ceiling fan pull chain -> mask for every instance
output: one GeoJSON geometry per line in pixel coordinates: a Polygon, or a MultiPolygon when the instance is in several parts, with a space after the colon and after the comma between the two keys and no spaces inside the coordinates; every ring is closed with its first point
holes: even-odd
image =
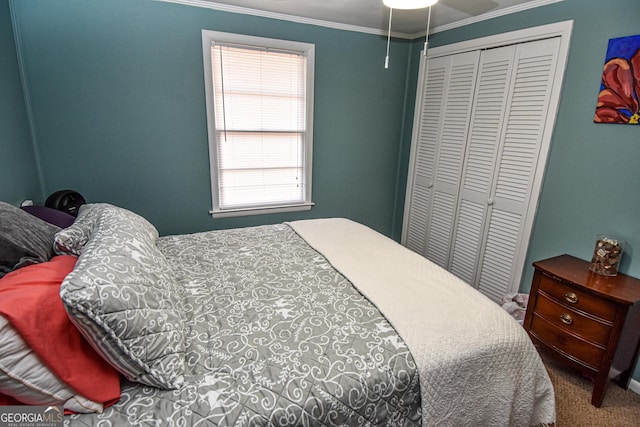
{"type": "Polygon", "coordinates": [[[389,57],[390,43],[392,19],[393,9],[395,8],[411,10],[414,9],[428,8],[428,16],[426,34],[424,48],[423,52],[425,56],[427,55],[429,31],[431,16],[431,6],[439,1],[437,0],[383,0],[383,4],[390,8],[389,17],[389,21],[387,39],[387,45],[385,61],[385,69],[389,67],[389,57]]]}
{"type": "Polygon", "coordinates": [[[390,8],[389,21],[388,29],[387,44],[386,52],[385,65],[385,69],[388,69],[389,63],[389,58],[390,38],[391,26],[392,18],[393,8],[390,8]]]}
{"type": "Polygon", "coordinates": [[[430,27],[431,11],[431,6],[429,6],[428,11],[428,18],[427,23],[425,40],[423,53],[425,57],[427,54],[428,45],[429,31],[430,27]]]}

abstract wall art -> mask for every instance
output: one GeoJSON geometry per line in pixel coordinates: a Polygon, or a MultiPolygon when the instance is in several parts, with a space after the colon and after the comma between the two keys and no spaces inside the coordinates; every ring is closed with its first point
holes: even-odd
{"type": "Polygon", "coordinates": [[[615,38],[609,40],[608,46],[594,118],[595,123],[639,124],[640,118],[640,35],[615,38]]]}

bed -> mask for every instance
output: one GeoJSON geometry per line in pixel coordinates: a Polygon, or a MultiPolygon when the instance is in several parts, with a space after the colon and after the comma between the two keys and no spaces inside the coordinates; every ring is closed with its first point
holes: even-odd
{"type": "Polygon", "coordinates": [[[531,426],[552,424],[555,420],[554,391],[543,364],[525,331],[504,310],[443,269],[362,224],[339,218],[296,221],[272,225],[161,237],[148,221],[132,212],[109,204],[83,205],[76,221],[68,228],[49,227],[51,251],[17,267],[0,280],[0,338],[27,352],[67,394],[40,385],[25,398],[24,387],[36,388],[27,380],[18,381],[17,368],[0,357],[0,404],[21,403],[65,406],[64,425],[287,426],[452,426],[475,425],[531,426]],[[36,310],[15,309],[31,285],[40,287],[28,293],[36,310]],[[52,351],[51,338],[64,347],[52,351]],[[44,304],[32,296],[41,293],[44,304]],[[9,330],[13,341],[5,340],[9,330]]]}

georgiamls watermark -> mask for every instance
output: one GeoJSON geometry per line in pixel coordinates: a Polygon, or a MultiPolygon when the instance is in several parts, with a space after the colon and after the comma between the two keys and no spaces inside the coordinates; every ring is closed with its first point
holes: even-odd
{"type": "Polygon", "coordinates": [[[0,427],[63,427],[63,410],[62,406],[0,406],[0,427]]]}

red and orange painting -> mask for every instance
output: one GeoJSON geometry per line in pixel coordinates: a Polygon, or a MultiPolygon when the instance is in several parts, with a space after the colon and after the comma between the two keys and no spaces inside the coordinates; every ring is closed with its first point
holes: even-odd
{"type": "Polygon", "coordinates": [[[640,35],[610,39],[604,66],[594,119],[598,123],[639,124],[640,118],[640,35]]]}

